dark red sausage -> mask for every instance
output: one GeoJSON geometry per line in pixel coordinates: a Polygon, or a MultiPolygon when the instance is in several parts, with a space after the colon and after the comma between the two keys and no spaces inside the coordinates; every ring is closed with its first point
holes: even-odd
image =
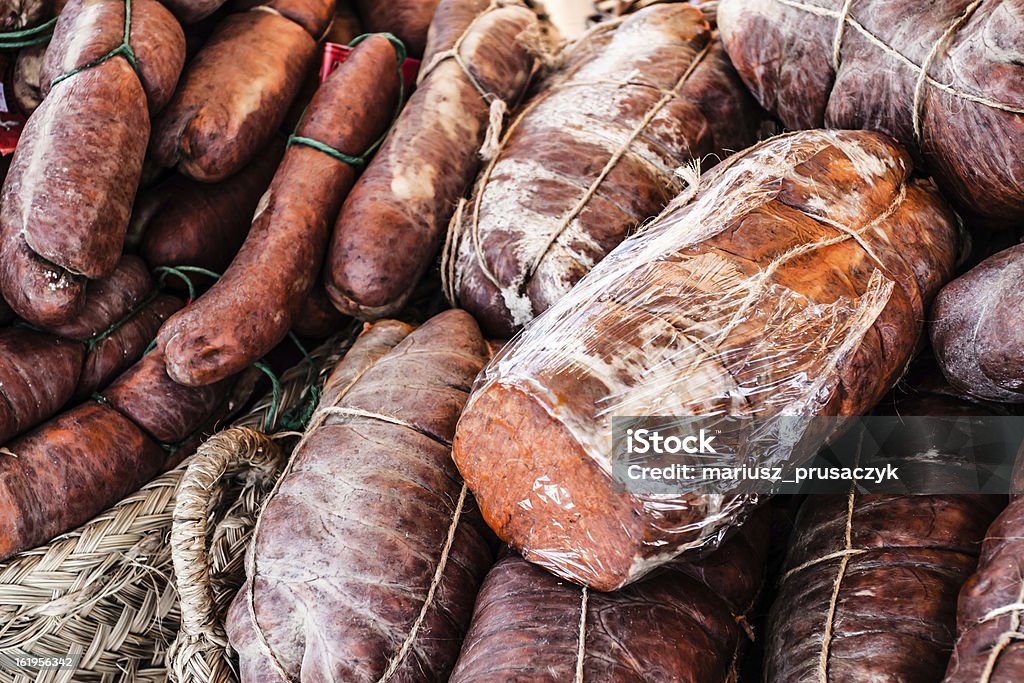
{"type": "MultiPolygon", "coordinates": [[[[189,386],[213,383],[242,370],[276,345],[287,333],[310,290],[321,263],[328,236],[328,230],[357,174],[355,167],[309,146],[297,145],[288,149],[267,194],[262,199],[248,237],[229,269],[211,289],[191,305],[171,318],[161,329],[157,342],[165,354],[170,377],[189,386]]],[[[374,36],[361,43],[344,64],[330,76],[317,93],[297,131],[299,135],[313,139],[351,155],[361,155],[387,128],[399,93],[395,50],[385,37],[374,36]]]]}
{"type": "Polygon", "coordinates": [[[159,351],[154,351],[137,363],[101,394],[105,400],[159,442],[166,444],[175,444],[185,439],[202,427],[226,396],[232,382],[228,380],[201,387],[189,387],[174,382],[166,373],[163,356],[159,351]]]}
{"type": "Polygon", "coordinates": [[[81,306],[83,278],[103,278],[116,267],[122,251],[131,206],[139,181],[149,133],[149,115],[167,102],[184,61],[184,38],[180,27],[167,10],[154,0],[133,0],[130,41],[135,53],[137,73],[124,56],[116,55],[89,67],[123,40],[125,4],[122,0],[72,0],[62,12],[40,71],[45,99],[26,123],[3,188],[0,220],[3,257],[0,261],[0,289],[8,303],[25,319],[37,324],[65,322],[74,316],[81,306]]]}
{"type": "Polygon", "coordinates": [[[155,337],[161,325],[175,312],[183,307],[184,302],[175,296],[160,294],[108,334],[93,341],[88,347],[75,395],[76,400],[83,400],[108,383],[140,359],[155,337]]]}
{"type": "Polygon", "coordinates": [[[88,401],[7,445],[7,452],[0,454],[0,561],[16,552],[39,545],[66,531],[87,521],[100,511],[134,491],[160,471],[166,455],[163,449],[129,420],[111,407],[88,401]]]}
{"type": "MultiPolygon", "coordinates": [[[[133,220],[133,229],[142,233],[140,252],[150,266],[194,266],[221,273],[228,267],[247,235],[257,203],[268,186],[281,157],[283,145],[274,144],[239,173],[219,183],[211,184],[198,182],[177,174],[141,196],[136,203],[136,216],[133,220]]],[[[179,290],[185,283],[169,277],[167,284],[179,290]]],[[[201,276],[192,276],[194,280],[205,281],[201,276]]]]}
{"type": "Polygon", "coordinates": [[[107,277],[89,284],[82,310],[72,321],[59,325],[43,326],[49,331],[60,336],[84,342],[104,332],[130,314],[153,290],[153,282],[148,270],[140,257],[128,255],[122,258],[116,269],[107,277]]]}
{"type": "Polygon", "coordinates": [[[316,41],[301,25],[274,12],[255,9],[228,16],[217,28],[204,47],[190,63],[175,97],[154,125],[152,156],[162,165],[176,168],[184,175],[206,182],[220,181],[239,171],[267,145],[282,122],[292,101],[298,92],[305,73],[315,65],[316,41]]]}
{"type": "Polygon", "coordinates": [[[438,5],[438,0],[357,0],[358,11],[363,24],[368,32],[389,32],[401,39],[408,49],[410,56],[420,58],[423,54],[426,46],[428,29],[438,5]]]}
{"type": "Polygon", "coordinates": [[[401,310],[418,282],[434,260],[456,204],[477,173],[481,147],[488,131],[491,107],[455,59],[443,59],[430,71],[432,59],[459,44],[461,60],[485,92],[513,106],[523,93],[536,63],[536,38],[540,30],[535,13],[518,3],[491,6],[479,0],[444,0],[437,9],[421,81],[383,145],[346,202],[334,228],[324,280],[330,299],[342,312],[364,319],[377,319],[401,310]]]}
{"type": "Polygon", "coordinates": [[[54,414],[71,399],[78,382],[85,353],[83,345],[40,332],[15,327],[0,331],[0,443],[38,424],[54,414]]]}

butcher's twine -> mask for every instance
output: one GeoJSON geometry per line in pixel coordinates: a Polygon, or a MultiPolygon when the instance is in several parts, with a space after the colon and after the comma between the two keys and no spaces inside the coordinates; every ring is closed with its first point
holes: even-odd
{"type": "MultiPolygon", "coordinates": [[[[670,90],[656,89],[663,95],[648,110],[622,143],[616,148],[604,166],[572,209],[563,216],[534,258],[518,286],[520,294],[524,293],[546,254],[595,196],[610,173],[632,148],[635,142],[651,124],[657,115],[671,102],[679,97],[688,80],[712,49],[715,41],[711,41],[692,59],[670,90]]],[[[624,81],[607,80],[578,82],[569,82],[569,78],[586,64],[581,61],[568,73],[559,75],[559,80],[545,89],[545,97],[536,98],[520,112],[510,124],[502,139],[497,145],[477,183],[469,229],[475,258],[482,274],[498,290],[504,289],[497,277],[489,267],[484,256],[479,232],[481,203],[485,188],[509,140],[520,124],[551,93],[563,88],[602,85],[624,88],[630,87],[653,88],[648,84],[630,80],[624,81]]],[[[458,306],[457,253],[464,232],[463,221],[465,200],[461,200],[449,224],[442,256],[442,287],[446,297],[453,306],[458,306]]],[[[598,25],[576,43],[581,44],[596,34],[612,30],[623,22],[619,20],[598,25]]]]}
{"type": "Polygon", "coordinates": [[[0,49],[17,49],[42,44],[48,42],[52,36],[53,29],[57,21],[57,16],[39,25],[34,27],[0,33],[0,49]]]}
{"type": "Polygon", "coordinates": [[[1024,610],[1024,580],[1021,580],[1016,601],[1008,605],[992,610],[983,617],[980,622],[988,621],[1009,614],[1010,622],[1007,629],[999,637],[989,652],[979,683],[990,683],[994,671],[999,659],[1008,646],[1015,641],[1024,640],[1024,633],[1021,629],[1022,623],[1021,615],[1024,610]]]}
{"type": "MultiPolygon", "coordinates": [[[[488,106],[488,124],[478,156],[485,160],[491,160],[498,152],[504,120],[508,110],[508,103],[497,94],[487,89],[464,58],[461,51],[463,43],[472,32],[477,23],[490,13],[506,7],[526,7],[517,0],[494,0],[466,27],[450,48],[435,53],[428,64],[420,71],[417,82],[422,83],[443,62],[451,60],[459,67],[468,81],[488,106]]],[[[529,42],[521,40],[521,42],[533,55],[543,61],[546,57],[546,51],[540,39],[529,42]]]]}
{"type": "Polygon", "coordinates": [[[81,66],[55,78],[51,82],[51,87],[81,72],[99,65],[108,60],[118,56],[123,57],[137,75],[139,71],[136,55],[130,43],[130,37],[132,10],[131,0],[124,0],[124,18],[122,40],[120,44],[105,54],[81,66]]]}
{"type": "Polygon", "coordinates": [[[584,586],[581,590],[581,597],[580,616],[578,628],[578,641],[575,674],[574,679],[575,683],[584,683],[584,669],[586,645],[586,631],[589,595],[588,587],[584,586]]]}

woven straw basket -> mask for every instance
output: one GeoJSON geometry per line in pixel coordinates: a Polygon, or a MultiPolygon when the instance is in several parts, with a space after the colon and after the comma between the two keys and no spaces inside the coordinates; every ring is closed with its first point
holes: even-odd
{"type": "Polygon", "coordinates": [[[275,433],[279,417],[308,403],[324,375],[351,344],[354,334],[346,333],[319,348],[304,362],[284,374],[278,389],[226,429],[210,438],[193,456],[75,531],[62,535],[47,545],[18,555],[0,565],[0,683],[40,681],[108,682],[167,681],[171,668],[175,679],[207,682],[234,679],[221,626],[224,611],[243,580],[244,550],[262,502],[284,465],[284,445],[295,433],[275,433]],[[37,658],[67,658],[76,664],[63,668],[49,668],[37,658]],[[169,647],[176,663],[169,667],[169,647]],[[182,628],[180,643],[173,644],[182,628]]]}

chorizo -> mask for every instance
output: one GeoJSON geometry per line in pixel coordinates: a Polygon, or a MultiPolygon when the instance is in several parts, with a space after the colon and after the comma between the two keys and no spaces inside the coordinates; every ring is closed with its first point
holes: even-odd
{"type": "Polygon", "coordinates": [[[327,291],[337,309],[356,318],[375,319],[400,311],[436,255],[454,206],[478,171],[479,153],[488,132],[499,133],[491,115],[501,114],[503,103],[513,107],[522,95],[535,68],[542,41],[537,15],[518,2],[489,6],[486,0],[443,0],[436,13],[419,84],[387,138],[351,193],[335,223],[324,278],[327,291]]]}
{"type": "Polygon", "coordinates": [[[316,40],[329,23],[334,7],[333,0],[282,0],[263,4],[250,10],[229,15],[220,23],[204,46],[189,64],[173,100],[155,123],[151,151],[153,158],[165,167],[175,167],[184,175],[203,182],[218,182],[241,170],[267,145],[287,114],[289,106],[298,93],[304,77],[313,65],[316,53],[316,40]]]}
{"type": "Polygon", "coordinates": [[[310,290],[323,258],[330,226],[357,174],[356,167],[328,150],[338,150],[353,157],[364,154],[386,130],[399,95],[396,48],[384,36],[372,36],[359,44],[347,61],[331,74],[315,95],[286,154],[258,208],[249,235],[229,268],[211,289],[164,324],[158,336],[159,347],[164,353],[171,378],[190,386],[213,383],[242,370],[270,350],[285,337],[310,290]]]}

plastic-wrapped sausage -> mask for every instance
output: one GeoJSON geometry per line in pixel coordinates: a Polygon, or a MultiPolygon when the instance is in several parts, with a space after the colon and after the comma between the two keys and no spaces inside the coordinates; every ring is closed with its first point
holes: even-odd
{"type": "Polygon", "coordinates": [[[737,681],[739,656],[749,637],[743,627],[758,594],[763,577],[767,545],[767,515],[758,514],[710,557],[690,563],[674,563],[649,579],[612,593],[594,592],[560,580],[515,555],[506,555],[488,574],[478,595],[472,621],[450,683],[490,683],[494,681],[528,681],[532,683],[562,683],[575,680],[621,683],[637,681],[683,681],[702,683],[737,681]]]}
{"type": "Polygon", "coordinates": [[[631,490],[613,475],[612,417],[656,415],[860,415],[870,409],[901,375],[921,341],[927,304],[954,269],[959,240],[957,218],[931,187],[910,177],[911,159],[887,137],[868,132],[808,131],[778,137],[727,159],[701,180],[693,198],[683,195],[641,232],[620,244],[566,295],[524,329],[486,369],[459,425],[453,454],[492,529],[531,560],[562,576],[604,590],[616,589],[678,554],[715,545],[758,495],[709,495],[686,489],[664,496],[631,490]]]}
{"type": "Polygon", "coordinates": [[[514,106],[524,92],[544,44],[536,14],[516,1],[488,5],[487,0],[444,0],[437,8],[419,84],[388,137],[352,192],[335,224],[324,279],[329,296],[341,312],[370,320],[400,311],[436,254],[454,207],[478,171],[480,146],[494,144],[498,135],[504,105],[514,106]]]}
{"type": "Polygon", "coordinates": [[[344,64],[331,74],[315,95],[266,194],[261,199],[248,237],[229,268],[211,289],[167,322],[161,330],[157,340],[165,355],[170,375],[176,381],[191,385],[211,384],[245,368],[280,342],[286,335],[312,287],[325,251],[329,228],[358,172],[351,159],[366,152],[387,130],[398,100],[397,47],[379,34],[362,41],[344,64]]]}
{"type": "Polygon", "coordinates": [[[469,622],[476,590],[494,559],[491,539],[451,461],[449,441],[476,372],[486,363],[487,347],[474,320],[462,310],[440,313],[383,354],[408,329],[387,321],[379,334],[372,328],[354,345],[351,358],[343,359],[328,381],[324,399],[279,486],[266,505],[254,532],[246,583],[233,602],[226,622],[230,643],[239,653],[242,681],[265,681],[278,676],[279,667],[294,680],[446,680],[469,622]]]}

